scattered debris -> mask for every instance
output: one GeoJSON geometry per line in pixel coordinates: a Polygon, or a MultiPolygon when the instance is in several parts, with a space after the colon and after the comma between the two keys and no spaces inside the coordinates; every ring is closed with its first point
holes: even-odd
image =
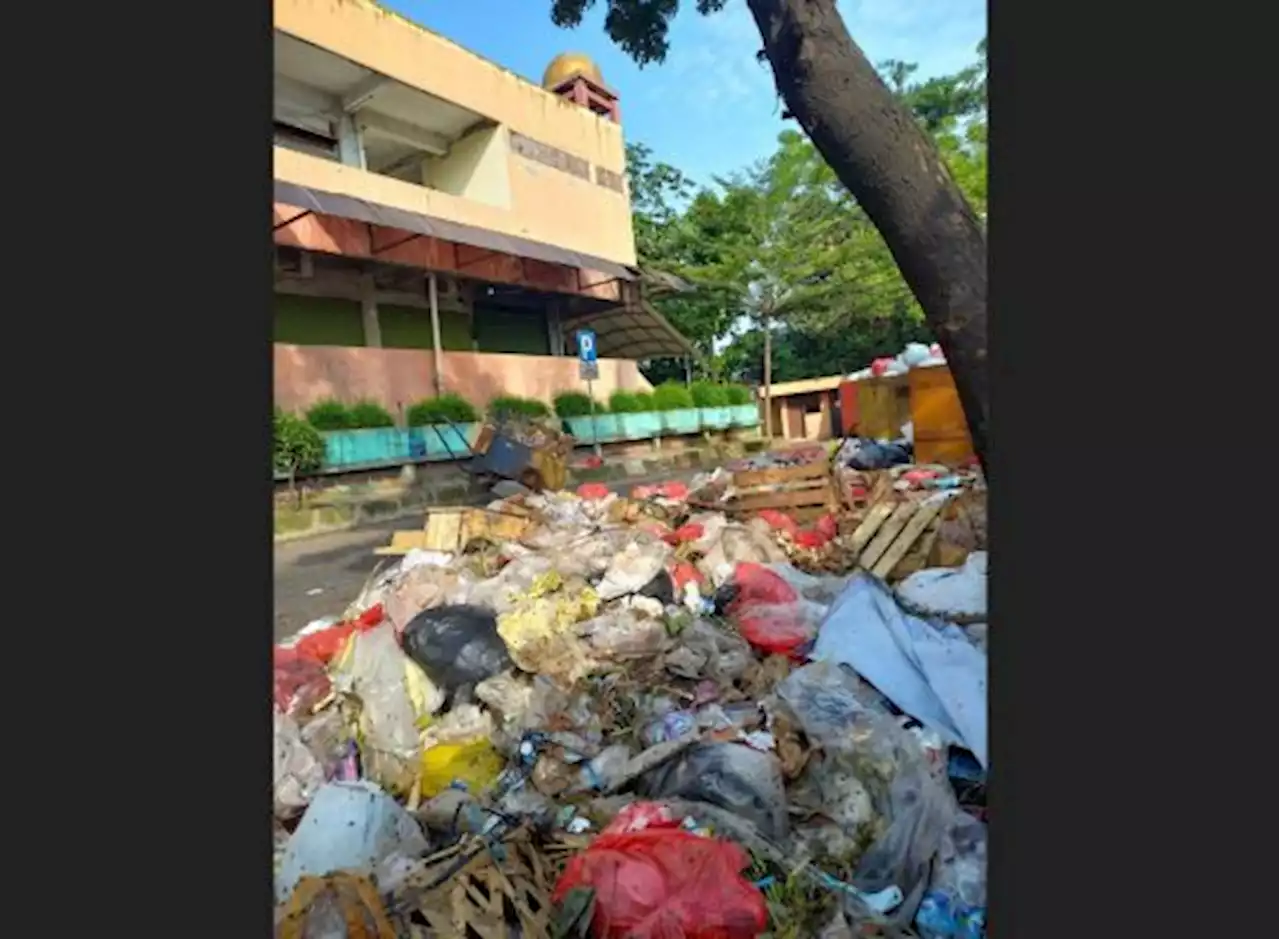
{"type": "Polygon", "coordinates": [[[855,936],[872,929],[913,929],[923,936],[982,936],[985,928],[985,642],[985,492],[977,472],[897,464],[883,468],[813,447],[752,457],[684,485],[637,486],[625,497],[593,484],[575,492],[515,490],[486,509],[432,509],[421,532],[398,532],[378,554],[388,558],[340,618],[315,623],[274,651],[276,882],[279,935],[343,939],[649,937],[855,936]]]}

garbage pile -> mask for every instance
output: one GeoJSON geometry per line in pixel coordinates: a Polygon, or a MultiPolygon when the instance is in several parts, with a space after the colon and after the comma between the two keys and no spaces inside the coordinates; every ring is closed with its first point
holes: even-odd
{"type": "Polygon", "coordinates": [[[938,343],[928,345],[913,342],[907,343],[902,352],[895,356],[874,359],[870,365],[849,374],[850,379],[857,381],[873,377],[889,377],[904,374],[912,368],[919,367],[928,367],[945,364],[946,360],[938,343]]]}
{"type": "MultiPolygon", "coordinates": [[[[843,570],[813,574],[796,567],[790,526],[761,518],[741,522],[688,504],[689,488],[670,483],[619,496],[598,485],[505,499],[535,522],[516,543],[478,542],[450,555],[414,549],[371,579],[340,620],[313,623],[274,650],[275,815],[277,932],[282,937],[546,937],[735,939],[759,936],[919,935],[931,939],[984,936],[986,727],[985,551],[953,547],[953,566],[918,570],[894,586],[850,560],[843,570]]],[[[865,528],[868,518],[851,508],[828,539],[837,547],[865,528]]],[[[896,481],[883,475],[869,484],[893,495],[896,481]]],[[[938,491],[928,498],[957,501],[957,492],[938,491]]]]}

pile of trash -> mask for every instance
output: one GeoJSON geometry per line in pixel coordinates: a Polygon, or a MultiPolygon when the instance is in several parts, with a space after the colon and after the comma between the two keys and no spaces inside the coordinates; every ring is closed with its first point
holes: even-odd
{"type": "Polygon", "coordinates": [[[848,378],[858,381],[873,377],[888,377],[904,374],[912,368],[937,366],[945,364],[946,360],[939,344],[928,345],[913,342],[907,343],[902,352],[893,357],[883,357],[874,359],[870,365],[849,374],[848,378]]]}
{"type": "MultiPolygon", "coordinates": [[[[791,562],[787,529],[758,518],[742,523],[688,504],[689,488],[671,483],[619,496],[600,487],[516,496],[490,508],[524,512],[535,522],[516,543],[477,543],[453,555],[414,550],[376,573],[341,619],[313,623],[274,650],[275,803],[277,934],[312,939],[481,936],[728,939],[762,936],[920,935],[929,939],[984,936],[986,728],[985,551],[973,550],[946,569],[921,569],[892,587],[863,569],[809,575],[791,562]]],[[[841,520],[835,543],[852,527],[841,520]]]]}

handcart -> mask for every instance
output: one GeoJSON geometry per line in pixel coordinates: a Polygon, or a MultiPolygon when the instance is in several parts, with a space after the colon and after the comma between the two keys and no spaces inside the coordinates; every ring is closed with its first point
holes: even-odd
{"type": "Polygon", "coordinates": [[[434,428],[446,450],[455,460],[461,461],[461,468],[482,484],[490,484],[501,479],[514,481],[533,491],[563,489],[567,478],[568,458],[576,442],[573,437],[540,423],[513,417],[483,423],[474,444],[466,444],[466,436],[457,425],[451,425],[466,448],[466,454],[453,452],[449,442],[438,426],[434,428]]]}

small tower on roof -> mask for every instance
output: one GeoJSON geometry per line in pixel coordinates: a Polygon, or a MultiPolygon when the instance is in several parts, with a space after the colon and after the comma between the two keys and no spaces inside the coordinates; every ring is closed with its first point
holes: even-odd
{"type": "Polygon", "coordinates": [[[617,95],[605,84],[600,70],[589,57],[582,53],[568,52],[555,57],[544,72],[542,84],[544,89],[574,102],[615,123],[621,123],[617,95]]]}

